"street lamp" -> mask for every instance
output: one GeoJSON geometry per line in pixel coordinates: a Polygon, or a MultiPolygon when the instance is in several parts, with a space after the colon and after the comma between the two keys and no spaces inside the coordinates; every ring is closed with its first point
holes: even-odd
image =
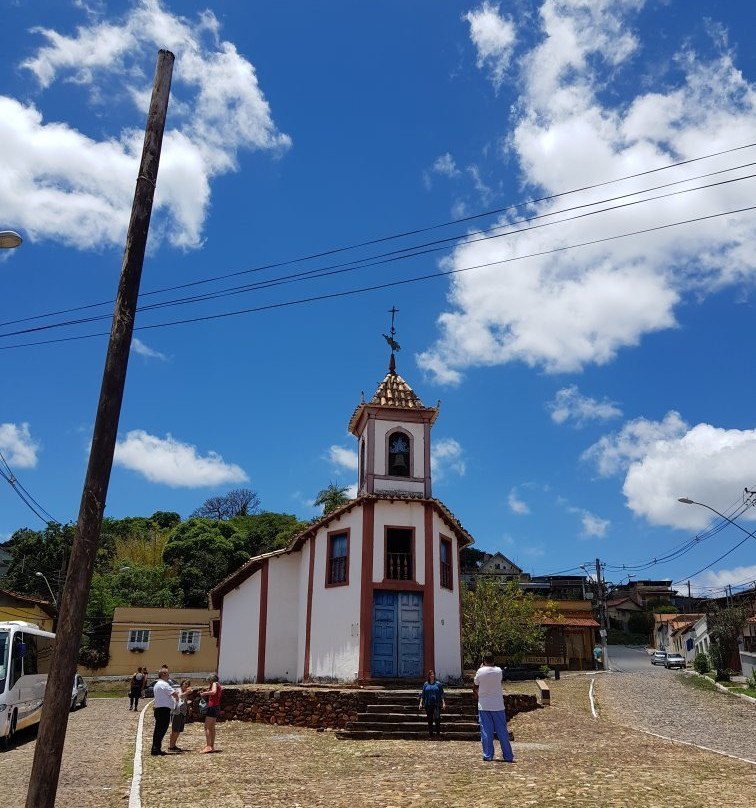
{"type": "Polygon", "coordinates": [[[2,230],[0,233],[0,249],[12,249],[20,246],[22,242],[22,237],[17,232],[10,230],[2,230]]]}
{"type": "Polygon", "coordinates": [[[45,575],[41,572],[38,571],[34,574],[38,577],[42,578],[45,582],[50,592],[55,609],[57,610],[57,601],[54,594],[49,582],[45,575]]]}
{"type": "Polygon", "coordinates": [[[688,505],[697,505],[708,509],[729,523],[735,526],[752,538],[756,538],[755,532],[750,532],[744,528],[744,527],[712,507],[704,503],[698,502],[686,497],[678,498],[678,502],[688,505]]]}

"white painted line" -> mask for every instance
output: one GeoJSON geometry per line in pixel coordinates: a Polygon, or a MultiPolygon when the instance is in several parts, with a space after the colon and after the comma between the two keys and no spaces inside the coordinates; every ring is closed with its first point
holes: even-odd
{"type": "Polygon", "coordinates": [[[708,747],[690,742],[680,740],[641,729],[635,728],[644,733],[660,739],[690,746],[731,758],[736,760],[754,765],[756,765],[756,760],[745,758],[708,747]]]}
{"type": "Polygon", "coordinates": [[[142,773],[142,757],[141,753],[142,747],[143,729],[145,712],[152,702],[150,701],[145,705],[140,713],[137,730],[135,745],[135,751],[133,763],[133,772],[130,792],[129,797],[128,808],[141,808],[140,789],[142,773]]]}
{"type": "Polygon", "coordinates": [[[594,695],[593,694],[595,682],[595,676],[591,681],[589,689],[589,699],[590,703],[591,711],[593,718],[597,718],[598,716],[595,707],[594,695]]]}

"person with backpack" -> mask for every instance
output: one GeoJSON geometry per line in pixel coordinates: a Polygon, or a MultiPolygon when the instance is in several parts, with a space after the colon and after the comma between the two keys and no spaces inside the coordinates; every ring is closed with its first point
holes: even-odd
{"type": "Polygon", "coordinates": [[[137,711],[140,697],[142,697],[146,682],[146,670],[141,667],[138,667],[136,672],[132,677],[130,681],[129,697],[130,703],[129,711],[133,710],[137,711]]]}
{"type": "Polygon", "coordinates": [[[432,739],[434,732],[434,725],[437,737],[440,737],[441,732],[440,723],[440,713],[442,708],[446,710],[446,705],[444,695],[443,685],[436,680],[435,672],[429,669],[426,681],[423,685],[420,697],[419,708],[424,707],[426,711],[428,725],[429,735],[432,739]]]}

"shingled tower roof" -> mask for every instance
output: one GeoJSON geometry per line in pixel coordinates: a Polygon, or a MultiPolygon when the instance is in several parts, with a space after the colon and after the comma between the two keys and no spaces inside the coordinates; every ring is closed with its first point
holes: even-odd
{"type": "Polygon", "coordinates": [[[348,426],[350,433],[355,434],[355,428],[363,411],[368,408],[377,407],[392,408],[419,411],[424,411],[430,414],[430,424],[434,423],[438,414],[438,407],[426,407],[406,381],[396,372],[394,357],[392,353],[388,372],[369,402],[362,401],[353,414],[348,426]]]}

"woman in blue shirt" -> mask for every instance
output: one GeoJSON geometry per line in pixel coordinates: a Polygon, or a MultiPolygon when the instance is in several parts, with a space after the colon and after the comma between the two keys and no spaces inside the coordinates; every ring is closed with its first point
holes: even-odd
{"type": "Polygon", "coordinates": [[[436,681],[435,673],[432,669],[428,671],[427,679],[423,685],[419,703],[419,707],[425,707],[428,722],[429,736],[433,737],[435,724],[435,731],[437,736],[440,736],[440,712],[442,708],[446,709],[443,686],[440,682],[436,681]]]}

